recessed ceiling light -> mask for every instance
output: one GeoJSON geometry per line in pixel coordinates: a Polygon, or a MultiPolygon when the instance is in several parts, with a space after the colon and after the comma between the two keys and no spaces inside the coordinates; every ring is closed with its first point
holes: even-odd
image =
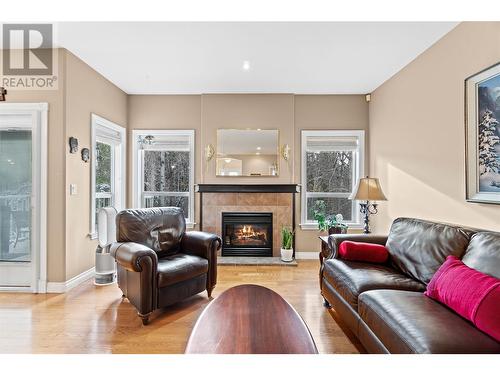
{"type": "Polygon", "coordinates": [[[249,71],[250,69],[250,62],[246,60],[246,61],[243,62],[242,69],[245,71],[249,71]]]}
{"type": "Polygon", "coordinates": [[[260,150],[261,150],[261,147],[260,146],[255,149],[260,150]]]}

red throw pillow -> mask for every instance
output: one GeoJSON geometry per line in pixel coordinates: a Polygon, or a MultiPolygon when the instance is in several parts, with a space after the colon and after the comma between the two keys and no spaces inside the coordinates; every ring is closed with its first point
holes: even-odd
{"type": "Polygon", "coordinates": [[[499,341],[500,341],[500,279],[484,274],[467,266],[458,258],[454,256],[448,256],[445,261],[434,275],[427,287],[425,295],[433,299],[442,303],[473,323],[477,328],[499,341]]]}
{"type": "Polygon", "coordinates": [[[389,255],[387,249],[382,245],[370,243],[366,243],[350,241],[343,241],[339,246],[338,252],[340,257],[345,260],[358,261],[370,262],[375,263],[385,263],[387,260],[389,255]]]}

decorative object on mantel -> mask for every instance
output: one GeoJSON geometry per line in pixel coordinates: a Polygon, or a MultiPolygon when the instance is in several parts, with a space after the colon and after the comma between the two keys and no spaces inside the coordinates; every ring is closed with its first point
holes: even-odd
{"type": "Polygon", "coordinates": [[[281,155],[285,161],[288,161],[290,157],[290,153],[291,149],[289,145],[287,144],[283,144],[281,148],[281,155]]]}
{"type": "Polygon", "coordinates": [[[499,63],[470,77],[465,80],[465,102],[466,114],[465,118],[466,134],[466,200],[470,202],[489,203],[500,204],[500,79],[500,63],[499,63]]]}
{"type": "Polygon", "coordinates": [[[215,154],[215,150],[213,145],[212,144],[208,144],[205,149],[205,158],[208,163],[213,158],[215,154]]]}
{"type": "Polygon", "coordinates": [[[76,153],[78,150],[78,139],[74,137],[70,137],[69,140],[70,153],[76,153]]]}
{"type": "Polygon", "coordinates": [[[81,156],[82,160],[86,163],[88,163],[90,159],[90,152],[88,148],[83,148],[81,151],[81,156]]]}
{"type": "Polygon", "coordinates": [[[284,262],[291,262],[293,259],[293,237],[294,235],[292,230],[288,227],[283,227],[281,230],[281,260],[284,262]]]}
{"type": "Polygon", "coordinates": [[[369,216],[378,213],[377,203],[370,203],[373,201],[383,201],[388,200],[383,193],[378,178],[371,178],[367,176],[367,177],[360,179],[357,186],[356,193],[351,196],[351,199],[363,201],[360,205],[360,211],[363,216],[364,214],[364,233],[366,234],[370,233],[369,220],[369,216]]]}
{"type": "Polygon", "coordinates": [[[318,224],[318,229],[321,231],[328,231],[328,234],[343,234],[347,233],[348,226],[343,222],[343,218],[342,214],[336,214],[326,215],[326,204],[323,200],[319,200],[315,202],[314,211],[314,218],[318,224]]]}
{"type": "Polygon", "coordinates": [[[6,101],[7,90],[3,87],[0,87],[0,101],[6,101]]]}

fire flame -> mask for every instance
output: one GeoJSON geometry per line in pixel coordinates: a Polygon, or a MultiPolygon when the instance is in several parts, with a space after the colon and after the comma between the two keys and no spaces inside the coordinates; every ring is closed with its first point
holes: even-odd
{"type": "Polygon", "coordinates": [[[248,238],[256,236],[256,234],[252,227],[253,226],[248,226],[244,225],[242,229],[242,237],[244,238],[248,238]]]}

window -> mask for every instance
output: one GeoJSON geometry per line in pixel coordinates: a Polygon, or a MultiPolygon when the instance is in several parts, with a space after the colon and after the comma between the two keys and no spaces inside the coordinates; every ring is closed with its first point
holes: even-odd
{"type": "Polygon", "coordinates": [[[134,207],[158,207],[173,206],[181,208],[184,212],[188,225],[192,227],[194,220],[194,130],[186,130],[144,131],[134,131],[134,144],[135,148],[134,155],[134,178],[135,184],[134,207]]]}
{"type": "Polygon", "coordinates": [[[92,165],[92,180],[91,215],[90,233],[91,238],[97,238],[97,215],[100,208],[112,206],[119,211],[124,208],[125,192],[125,129],[92,113],[92,155],[91,159],[92,165]]]}
{"type": "Polygon", "coordinates": [[[314,218],[314,211],[320,201],[324,202],[327,214],[342,214],[346,223],[351,226],[360,225],[360,217],[356,202],[349,199],[358,180],[363,174],[364,148],[364,131],[302,131],[302,184],[301,225],[303,229],[317,229],[316,222],[314,218]]]}

